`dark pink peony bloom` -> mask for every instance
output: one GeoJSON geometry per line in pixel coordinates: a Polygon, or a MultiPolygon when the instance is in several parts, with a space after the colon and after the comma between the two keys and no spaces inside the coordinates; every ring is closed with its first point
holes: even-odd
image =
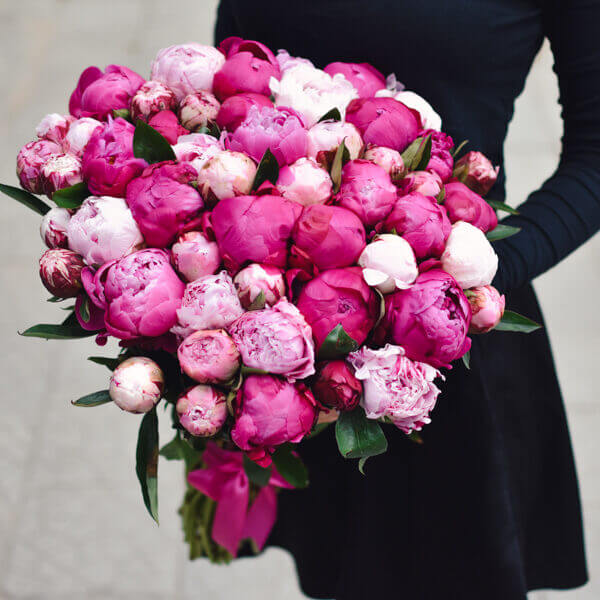
{"type": "Polygon", "coordinates": [[[133,96],[145,81],[141,76],[126,67],[117,65],[108,65],[104,73],[96,67],[89,67],[82,72],[77,85],[70,98],[69,105],[69,112],[77,118],[90,117],[103,120],[112,115],[112,110],[128,109],[133,96]]]}
{"type": "Polygon", "coordinates": [[[181,126],[176,114],[170,110],[164,110],[159,112],[158,112],[149,119],[148,124],[160,133],[172,145],[176,144],[179,137],[188,134],[188,130],[181,126]]]}
{"type": "Polygon", "coordinates": [[[444,204],[451,222],[464,221],[469,223],[482,230],[484,233],[492,230],[497,226],[498,222],[497,216],[493,208],[480,196],[471,190],[463,183],[457,181],[446,184],[444,204]]]}
{"type": "Polygon", "coordinates": [[[342,411],[351,411],[358,405],[363,389],[361,382],[354,376],[354,371],[346,361],[342,360],[335,360],[324,363],[320,368],[318,374],[312,386],[312,390],[317,401],[326,406],[342,411]]]}
{"type": "Polygon", "coordinates": [[[385,76],[374,67],[368,63],[356,63],[334,62],[327,65],[324,69],[325,72],[332,76],[340,72],[354,87],[357,91],[360,98],[369,98],[375,96],[376,92],[386,87],[385,76]]]}
{"type": "Polygon", "coordinates": [[[418,136],[422,137],[431,136],[432,146],[430,160],[425,170],[438,174],[443,182],[447,182],[451,178],[454,165],[452,156],[450,152],[454,145],[452,138],[443,132],[431,129],[420,132],[418,136]]]}
{"type": "Polygon", "coordinates": [[[139,175],[147,165],[145,160],[133,157],[133,145],[134,125],[120,118],[116,119],[109,118],[107,123],[103,127],[95,130],[85,148],[82,161],[82,169],[83,177],[89,189],[94,195],[103,196],[125,197],[127,185],[131,180],[139,175]]]}
{"type": "Polygon", "coordinates": [[[245,120],[251,107],[255,106],[259,109],[266,107],[272,108],[273,104],[269,97],[265,95],[252,93],[243,93],[227,98],[221,105],[216,120],[218,126],[222,129],[232,132],[245,120]]]}
{"type": "Polygon", "coordinates": [[[196,177],[196,170],[188,163],[176,163],[165,162],[154,164],[145,169],[143,173],[128,185],[126,200],[136,221],[149,246],[164,247],[170,244],[188,223],[199,217],[204,204],[200,195],[190,184],[196,177]]]}

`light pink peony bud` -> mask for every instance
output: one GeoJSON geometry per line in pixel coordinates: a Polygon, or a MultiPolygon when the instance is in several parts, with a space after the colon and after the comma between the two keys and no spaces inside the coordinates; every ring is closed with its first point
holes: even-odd
{"type": "Polygon", "coordinates": [[[199,93],[187,95],[181,102],[179,106],[179,119],[182,125],[187,129],[191,131],[195,131],[215,121],[221,105],[214,95],[209,92],[199,92],[199,93]]]}
{"type": "Polygon", "coordinates": [[[38,140],[29,143],[22,147],[17,156],[17,165],[16,172],[22,187],[27,190],[35,194],[41,194],[43,191],[43,182],[41,174],[41,169],[50,157],[61,154],[62,150],[60,146],[54,142],[46,140],[38,140]]]}
{"type": "Polygon", "coordinates": [[[45,194],[49,197],[57,190],[71,186],[82,181],[82,171],[81,160],[75,156],[70,154],[58,154],[51,157],[47,160],[41,170],[42,186],[45,194]]]}
{"type": "Polygon", "coordinates": [[[224,150],[220,152],[206,162],[198,174],[199,190],[205,200],[209,203],[226,198],[245,195],[250,192],[256,173],[256,166],[252,159],[240,152],[224,150]]]}
{"type": "Polygon", "coordinates": [[[259,306],[252,307],[257,308],[271,307],[278,302],[281,298],[285,296],[285,283],[282,269],[269,265],[261,265],[254,262],[238,272],[234,279],[234,283],[237,289],[242,306],[247,309],[260,299],[263,299],[259,306]]]}
{"type": "Polygon", "coordinates": [[[398,179],[404,175],[406,170],[401,154],[397,151],[387,147],[370,145],[365,152],[363,158],[380,166],[390,175],[393,180],[398,179]]]}
{"type": "Polygon", "coordinates": [[[137,414],[149,412],[161,398],[164,386],[164,375],[159,366],[151,359],[141,356],[129,358],[117,366],[110,379],[109,394],[114,403],[124,411],[137,414]]]}
{"type": "Polygon", "coordinates": [[[91,266],[99,266],[112,260],[117,260],[141,248],[145,241],[124,199],[107,196],[92,196],[87,198],[70,220],[67,229],[67,234],[70,248],[83,256],[87,264],[91,266]]]}
{"type": "Polygon", "coordinates": [[[61,115],[57,113],[46,114],[36,128],[36,135],[41,139],[45,139],[54,142],[58,144],[62,144],[70,125],[76,119],[69,115],[61,115]]]}
{"type": "Polygon", "coordinates": [[[39,261],[39,272],[43,284],[50,293],[59,298],[67,298],[77,296],[82,287],[81,276],[81,272],[85,265],[81,256],[71,250],[60,248],[47,250],[42,256],[39,261]]]}
{"type": "Polygon", "coordinates": [[[195,436],[208,437],[217,433],[225,423],[227,416],[227,407],[225,394],[216,388],[206,385],[197,385],[186,391],[177,401],[176,409],[182,426],[191,434],[195,436]]]}
{"type": "Polygon", "coordinates": [[[185,162],[191,164],[198,173],[208,160],[223,150],[223,148],[219,140],[208,134],[203,134],[193,133],[179,137],[176,144],[172,146],[178,162],[185,162]]]}
{"type": "Polygon", "coordinates": [[[63,141],[63,148],[66,153],[82,158],[85,148],[94,132],[99,128],[104,127],[101,122],[93,118],[85,117],[76,120],[72,122],[66,135],[63,141]]]}
{"type": "Polygon", "coordinates": [[[417,192],[424,196],[437,197],[442,189],[443,183],[439,175],[435,172],[421,171],[408,172],[408,174],[398,182],[399,195],[403,196],[413,192],[417,192]]]}
{"type": "Polygon", "coordinates": [[[357,128],[353,124],[337,121],[325,121],[313,125],[308,131],[308,139],[307,156],[322,163],[318,156],[322,153],[334,153],[337,149],[343,140],[347,149],[348,149],[351,160],[357,159],[362,152],[364,145],[362,138],[357,128]]]}
{"type": "Polygon", "coordinates": [[[505,299],[504,295],[500,295],[497,289],[490,285],[468,289],[465,293],[471,307],[472,317],[469,330],[470,334],[479,334],[488,332],[498,325],[504,313],[505,305],[505,299]]]}
{"type": "Polygon", "coordinates": [[[190,231],[181,234],[171,249],[173,264],[178,272],[188,281],[194,281],[204,276],[214,274],[218,268],[221,261],[218,246],[215,241],[210,241],[204,234],[198,231],[190,231]]]}
{"type": "Polygon", "coordinates": [[[71,217],[70,213],[67,209],[56,207],[52,207],[43,218],[40,227],[40,234],[48,248],[66,248],[68,244],[67,227],[71,217]]]}
{"type": "Polygon", "coordinates": [[[276,186],[282,196],[305,206],[313,204],[324,204],[332,195],[332,181],[328,172],[311,159],[303,157],[292,164],[284,167],[280,170],[276,186]]]}
{"type": "Polygon", "coordinates": [[[134,123],[139,119],[147,121],[155,114],[164,110],[176,110],[177,104],[177,100],[174,92],[161,82],[152,80],[144,83],[131,98],[130,105],[130,109],[131,117],[134,123]]]}
{"type": "Polygon", "coordinates": [[[488,158],[480,152],[474,151],[470,151],[458,160],[454,168],[453,176],[479,195],[484,196],[488,193],[496,181],[499,171],[499,167],[494,167],[488,158]]]}
{"type": "Polygon", "coordinates": [[[240,366],[240,354],[233,340],[225,330],[221,329],[197,331],[187,336],[179,346],[177,353],[179,362],[184,373],[199,383],[224,383],[231,380],[240,366]]]}

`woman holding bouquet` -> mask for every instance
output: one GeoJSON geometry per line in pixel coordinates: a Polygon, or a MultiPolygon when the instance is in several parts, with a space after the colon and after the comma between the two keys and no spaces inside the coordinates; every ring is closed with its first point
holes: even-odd
{"type": "MultiPolygon", "coordinates": [[[[459,366],[446,373],[445,399],[437,407],[433,421],[422,434],[424,443],[418,446],[400,434],[389,436],[389,452],[368,462],[366,478],[336,452],[334,436],[316,436],[300,448],[313,480],[307,489],[281,493],[279,517],[269,543],[282,546],[294,553],[303,590],[311,597],[356,600],[376,598],[523,600],[529,590],[544,588],[568,589],[582,585],[587,580],[578,489],[565,414],[546,331],[527,336],[499,332],[473,339],[471,372],[459,366]]],[[[429,1],[417,3],[345,0],[291,2],[222,0],[216,28],[217,43],[229,36],[260,40],[273,49],[285,48],[293,55],[305,56],[322,68],[333,60],[369,62],[383,72],[395,72],[406,86],[427,98],[444,118],[444,129],[456,140],[468,139],[496,164],[503,164],[502,147],[515,100],[545,36],[550,40],[560,85],[565,131],[560,165],[553,176],[504,223],[522,228],[519,234],[496,244],[500,267],[494,285],[510,295],[510,309],[543,320],[530,281],[560,261],[599,230],[600,219],[600,3],[596,0],[488,0],[482,3],[429,1]]],[[[502,201],[504,194],[503,170],[489,197],[502,201]]]]}

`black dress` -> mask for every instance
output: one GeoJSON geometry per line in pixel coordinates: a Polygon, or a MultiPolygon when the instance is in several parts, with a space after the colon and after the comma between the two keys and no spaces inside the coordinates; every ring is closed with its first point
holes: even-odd
{"type": "MultiPolygon", "coordinates": [[[[304,443],[301,452],[311,472],[310,488],[280,494],[280,515],[269,542],[289,549],[295,557],[302,588],[310,597],[356,600],[403,598],[418,600],[523,600],[528,589],[569,588],[585,584],[586,573],[578,489],[566,420],[546,331],[531,334],[493,333],[473,339],[471,372],[458,365],[449,373],[431,423],[421,432],[425,443],[417,446],[393,428],[387,430],[390,451],[367,462],[366,477],[359,474],[354,461],[345,461],[338,455],[332,430],[304,443]]],[[[428,99],[443,117],[443,129],[457,140],[470,139],[470,148],[482,150],[495,164],[503,164],[502,147],[515,100],[545,35],[550,39],[559,78],[565,126],[561,163],[555,174],[520,207],[521,214],[505,221],[523,228],[521,233],[496,245],[501,265],[495,284],[508,294],[508,307],[538,320],[543,320],[529,281],[561,260],[598,230],[600,219],[600,0],[287,0],[222,0],[216,30],[217,40],[234,34],[312,59],[319,68],[334,60],[369,62],[385,73],[395,72],[399,80],[428,99]]],[[[503,199],[503,175],[490,196],[503,199]]]]}

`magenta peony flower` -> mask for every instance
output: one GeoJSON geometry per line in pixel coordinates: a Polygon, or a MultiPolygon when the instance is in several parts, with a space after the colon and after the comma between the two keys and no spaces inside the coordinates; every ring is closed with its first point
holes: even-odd
{"type": "Polygon", "coordinates": [[[77,85],[70,98],[69,105],[69,112],[77,118],[90,117],[100,120],[105,120],[113,114],[113,110],[128,109],[133,96],[145,81],[141,76],[126,67],[117,65],[108,65],[103,73],[98,67],[89,67],[82,72],[77,85]]]}
{"type": "Polygon", "coordinates": [[[404,175],[406,170],[401,154],[397,151],[387,147],[370,145],[365,152],[363,158],[380,166],[389,174],[392,180],[396,180],[404,175]]]}
{"type": "Polygon", "coordinates": [[[356,126],[360,132],[365,143],[388,147],[401,152],[417,138],[419,130],[419,120],[411,110],[403,104],[391,98],[368,98],[353,100],[348,106],[346,112],[346,120],[356,126]]]}
{"type": "Polygon", "coordinates": [[[171,249],[173,264],[178,272],[188,281],[194,281],[204,276],[214,274],[220,265],[221,260],[216,242],[210,240],[202,233],[198,231],[189,231],[180,235],[171,249]]]}
{"type": "Polygon", "coordinates": [[[373,327],[379,315],[379,302],[376,295],[363,280],[362,271],[358,266],[339,269],[331,269],[320,274],[308,282],[299,295],[297,306],[312,329],[316,347],[318,350],[327,336],[337,325],[341,325],[349,336],[359,345],[363,343],[373,327]]]}
{"type": "Polygon", "coordinates": [[[445,191],[444,205],[446,209],[451,222],[463,221],[467,222],[480,229],[485,233],[492,230],[497,226],[498,222],[497,216],[494,210],[481,196],[471,190],[464,184],[457,181],[446,184],[445,191]]]}
{"type": "Polygon", "coordinates": [[[266,107],[273,108],[273,103],[266,95],[251,93],[242,93],[237,95],[228,97],[221,105],[216,120],[218,126],[222,129],[232,132],[245,120],[251,107],[255,106],[259,109],[266,107]]]}
{"type": "Polygon", "coordinates": [[[437,173],[426,171],[414,171],[409,173],[398,182],[397,181],[399,195],[403,196],[415,191],[425,196],[436,197],[440,194],[443,186],[442,180],[437,173]]]}
{"type": "Polygon", "coordinates": [[[75,120],[74,116],[66,115],[61,115],[57,113],[54,113],[45,115],[36,128],[36,134],[39,139],[45,139],[56,143],[62,145],[66,134],[70,126],[75,120]]]}
{"type": "Polygon", "coordinates": [[[130,105],[131,118],[135,122],[139,119],[146,121],[159,112],[166,110],[175,110],[177,107],[177,100],[175,94],[166,86],[160,82],[151,80],[144,83],[131,98],[130,105]]]}
{"type": "Polygon", "coordinates": [[[82,255],[88,265],[93,266],[99,266],[107,262],[119,259],[141,248],[145,241],[125,201],[121,198],[91,196],[86,199],[70,220],[67,229],[67,235],[70,248],[82,255]]]}
{"type": "Polygon", "coordinates": [[[354,63],[334,62],[327,65],[324,69],[325,72],[332,76],[340,72],[354,87],[357,91],[360,98],[366,98],[373,97],[377,91],[386,87],[386,80],[382,73],[368,63],[354,63]]]}
{"type": "Polygon", "coordinates": [[[82,161],[83,177],[90,191],[95,195],[101,196],[105,195],[119,197],[125,197],[126,189],[129,182],[140,174],[147,165],[146,161],[133,156],[133,145],[134,125],[120,118],[116,119],[109,118],[103,128],[95,130],[85,148],[82,161]]]}
{"type": "Polygon", "coordinates": [[[249,110],[246,118],[228,137],[225,142],[226,147],[232,150],[246,153],[257,162],[261,160],[266,150],[270,149],[280,165],[291,164],[306,154],[307,146],[307,133],[299,116],[293,111],[286,108],[259,108],[253,105],[249,110]]]}
{"type": "Polygon", "coordinates": [[[249,309],[253,304],[260,302],[261,306],[254,306],[254,308],[261,308],[274,306],[279,300],[285,296],[285,282],[282,270],[272,266],[253,263],[238,272],[234,279],[234,283],[236,287],[241,304],[245,309],[249,309]]]}
{"type": "Polygon", "coordinates": [[[302,315],[294,305],[283,299],[271,308],[246,312],[230,325],[229,330],[241,354],[245,366],[284,376],[290,381],[306,378],[314,373],[314,346],[311,329],[302,315]]]}
{"type": "Polygon", "coordinates": [[[505,305],[505,299],[504,295],[500,295],[497,289],[490,285],[470,289],[465,292],[471,308],[472,319],[470,324],[469,333],[474,334],[486,333],[492,330],[500,321],[504,313],[505,305]]]}
{"type": "Polygon", "coordinates": [[[48,248],[64,248],[68,247],[67,228],[72,214],[66,209],[57,207],[53,207],[43,217],[40,227],[40,235],[48,248]]]}
{"type": "Polygon", "coordinates": [[[360,219],[366,227],[371,227],[385,219],[390,212],[396,200],[396,188],[393,184],[388,173],[379,166],[366,160],[354,160],[346,163],[342,170],[342,177],[340,189],[335,199],[337,204],[354,212],[360,219]]]}
{"type": "Polygon", "coordinates": [[[188,95],[180,102],[178,114],[180,122],[187,130],[194,131],[206,126],[215,121],[221,105],[212,93],[204,91],[188,95]]]}
{"type": "Polygon", "coordinates": [[[358,405],[363,389],[361,382],[354,376],[354,371],[345,360],[334,360],[324,363],[319,369],[318,374],[312,386],[312,390],[317,401],[324,405],[340,411],[351,411],[358,405]]]}
{"type": "Polygon", "coordinates": [[[172,146],[178,162],[183,162],[191,164],[198,173],[210,158],[216,155],[224,149],[217,139],[207,134],[200,134],[196,133],[178,137],[177,144],[172,146]]]}
{"type": "Polygon", "coordinates": [[[451,230],[451,224],[443,207],[438,204],[434,198],[427,197],[417,192],[413,192],[398,198],[392,210],[381,227],[383,231],[396,233],[405,239],[411,246],[417,258],[422,259],[432,257],[439,258],[444,250],[446,242],[451,230]]]}
{"type": "Polygon", "coordinates": [[[425,170],[438,174],[443,182],[447,182],[451,178],[454,165],[452,156],[450,152],[454,145],[452,138],[443,132],[431,129],[429,130],[421,131],[418,136],[422,137],[431,136],[432,146],[430,160],[425,170]]]}
{"type": "Polygon", "coordinates": [[[453,277],[437,266],[420,274],[411,288],[398,291],[386,297],[385,314],[376,331],[376,340],[381,343],[387,341],[403,347],[408,358],[429,364],[437,368],[449,366],[452,361],[462,356],[470,347],[470,339],[466,337],[471,317],[471,313],[468,301],[453,277]]]}
{"type": "Polygon", "coordinates": [[[136,356],[128,359],[119,364],[114,371],[110,379],[109,392],[111,398],[118,407],[125,411],[137,414],[149,412],[160,400],[164,387],[164,376],[159,366],[149,358],[141,356],[136,356]]]}
{"type": "Polygon", "coordinates": [[[228,150],[224,150],[211,156],[198,171],[198,182],[200,191],[204,199],[211,205],[223,199],[238,196],[243,196],[249,193],[255,178],[257,168],[253,160],[241,152],[236,152],[228,150]]]}
{"type": "Polygon", "coordinates": [[[440,372],[428,364],[410,360],[402,347],[387,344],[383,349],[375,350],[365,347],[349,355],[348,361],[356,368],[355,376],[364,382],[364,394],[360,403],[365,411],[367,418],[376,419],[387,417],[401,430],[408,434],[415,430],[421,430],[424,425],[430,422],[429,414],[434,407],[440,391],[433,382],[436,377],[442,377],[440,372]]]}
{"type": "Polygon", "coordinates": [[[241,196],[221,200],[212,212],[211,219],[217,243],[227,268],[234,272],[249,262],[256,262],[285,268],[287,260],[287,248],[295,223],[302,211],[302,206],[278,196],[264,195],[262,196],[241,196]]]}
{"type": "Polygon", "coordinates": [[[39,273],[43,284],[50,293],[59,298],[67,298],[77,296],[82,287],[81,272],[85,265],[81,256],[75,252],[67,249],[59,248],[46,250],[39,261],[39,273]]]}
{"type": "Polygon", "coordinates": [[[187,390],[177,401],[176,408],[181,425],[192,435],[202,437],[209,437],[215,435],[223,426],[227,418],[227,406],[225,394],[217,388],[207,385],[197,385],[187,390]]]}
{"type": "Polygon", "coordinates": [[[221,68],[225,61],[223,54],[214,47],[193,42],[185,44],[171,46],[160,50],[152,64],[151,71],[151,79],[161,82],[174,92],[179,102],[187,95],[203,91],[212,91],[214,74],[221,68]]]}
{"type": "Polygon", "coordinates": [[[242,93],[256,93],[268,96],[270,92],[269,84],[271,77],[279,79],[281,75],[278,63],[272,52],[262,43],[250,40],[242,40],[231,45],[226,54],[227,61],[215,75],[213,85],[214,94],[222,101],[229,97],[242,93]]]}
{"type": "Polygon", "coordinates": [[[453,174],[455,178],[462,182],[469,188],[479,195],[484,196],[488,193],[497,180],[500,166],[494,167],[488,158],[480,152],[470,151],[462,157],[456,162],[453,174]]]}
{"type": "Polygon", "coordinates": [[[283,197],[306,206],[314,204],[324,204],[332,195],[332,181],[328,172],[311,159],[304,157],[299,159],[291,165],[287,165],[280,169],[276,187],[283,197]]]}
{"type": "Polygon", "coordinates": [[[58,190],[71,186],[82,181],[82,167],[80,159],[73,155],[65,154],[56,154],[49,157],[44,163],[40,171],[40,178],[43,190],[46,195],[51,198],[53,193],[58,190]]]}
{"type": "Polygon", "coordinates": [[[240,364],[240,353],[230,335],[223,329],[197,331],[187,336],[179,346],[177,353],[179,362],[184,373],[199,383],[224,383],[230,381],[239,368],[240,364]]]}
{"type": "Polygon", "coordinates": [[[147,243],[152,246],[164,247],[170,244],[185,226],[198,217],[204,205],[201,196],[190,184],[196,177],[196,171],[190,164],[164,162],[151,165],[144,170],[142,174],[128,184],[126,197],[129,207],[147,243]]]}
{"type": "Polygon", "coordinates": [[[225,271],[215,275],[207,275],[187,284],[180,307],[177,311],[177,323],[171,330],[181,339],[185,338],[195,331],[214,329],[225,329],[244,312],[241,305],[235,288],[231,279],[225,271]]]}
{"type": "Polygon", "coordinates": [[[85,117],[80,119],[75,120],[71,124],[62,143],[65,152],[76,156],[82,158],[85,149],[93,134],[98,130],[103,128],[103,123],[93,118],[85,117]]]}
{"type": "Polygon", "coordinates": [[[163,110],[155,114],[148,120],[148,124],[157,131],[171,144],[176,144],[179,137],[188,134],[188,130],[181,126],[176,114],[170,110],[163,110]]]}
{"type": "Polygon", "coordinates": [[[350,266],[355,263],[365,247],[365,230],[360,220],[353,212],[339,206],[323,205],[313,205],[305,207],[296,223],[292,237],[294,244],[291,255],[296,257],[293,262],[296,266],[303,267],[314,265],[320,270],[350,266]]]}
{"type": "Polygon", "coordinates": [[[27,190],[35,194],[41,194],[43,190],[41,172],[43,166],[49,158],[55,155],[59,155],[63,152],[59,144],[46,140],[39,140],[28,143],[22,147],[17,156],[17,165],[16,172],[22,187],[27,190]]]}
{"type": "Polygon", "coordinates": [[[247,453],[248,457],[265,467],[272,463],[271,455],[277,446],[287,442],[297,443],[310,432],[316,419],[318,410],[313,396],[309,389],[301,383],[289,383],[277,377],[268,375],[251,375],[245,379],[242,387],[238,393],[235,410],[235,424],[231,432],[232,439],[236,445],[247,453]]]}
{"type": "MultiPolygon", "coordinates": [[[[93,300],[102,302],[106,305],[105,323],[108,333],[118,338],[126,340],[141,337],[157,337],[168,332],[175,323],[177,318],[176,311],[180,306],[185,287],[171,266],[167,252],[156,249],[145,249],[133,253],[114,263],[108,263],[95,274],[94,281],[95,292],[93,300]]],[[[90,291],[88,285],[85,290],[90,291]]]]}

